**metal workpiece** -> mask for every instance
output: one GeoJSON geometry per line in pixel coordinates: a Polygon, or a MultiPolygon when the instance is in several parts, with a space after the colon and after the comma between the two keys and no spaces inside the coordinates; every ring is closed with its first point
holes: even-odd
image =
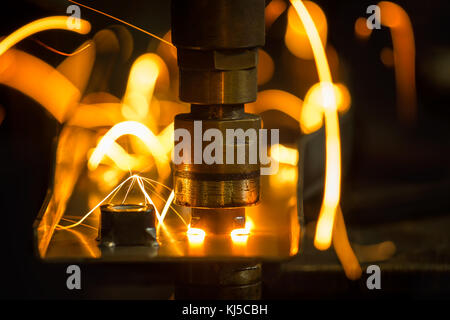
{"type": "Polygon", "coordinates": [[[184,265],[179,269],[175,291],[175,299],[211,299],[232,300],[236,299],[253,300],[261,299],[261,282],[262,268],[260,263],[254,262],[241,263],[237,262],[227,263],[223,262],[219,263],[192,263],[184,265]]]}
{"type": "Polygon", "coordinates": [[[106,204],[101,206],[101,212],[99,234],[100,245],[107,247],[124,246],[157,246],[155,225],[156,223],[155,209],[152,205],[130,204],[106,204]]]}
{"type": "Polygon", "coordinates": [[[190,114],[180,114],[175,117],[175,129],[186,129],[195,140],[191,142],[189,155],[183,154],[183,162],[174,165],[174,187],[176,204],[189,207],[208,208],[243,207],[256,204],[259,200],[260,178],[260,166],[257,154],[258,142],[258,131],[261,127],[261,121],[259,116],[245,113],[243,105],[212,105],[207,108],[200,106],[192,105],[190,114]],[[199,163],[195,161],[195,143],[201,142],[201,154],[210,141],[203,141],[203,133],[209,129],[216,129],[220,131],[223,138],[222,145],[222,163],[205,163],[203,160],[199,163]],[[227,129],[237,130],[241,129],[245,136],[245,144],[236,143],[237,139],[234,137],[232,142],[226,141],[227,129]],[[234,158],[232,163],[227,163],[227,149],[233,148],[234,158]],[[197,120],[201,125],[201,137],[197,137],[195,127],[197,120]],[[239,161],[237,153],[245,153],[245,161],[239,161]],[[246,135],[247,129],[254,133],[253,139],[246,135]],[[252,161],[250,153],[256,154],[256,161],[252,161]]]}

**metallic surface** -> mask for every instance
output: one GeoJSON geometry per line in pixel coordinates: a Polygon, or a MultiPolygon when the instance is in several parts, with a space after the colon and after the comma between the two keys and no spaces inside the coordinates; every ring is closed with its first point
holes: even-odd
{"type": "Polygon", "coordinates": [[[264,31],[265,25],[264,18],[265,0],[196,0],[192,1],[178,0],[172,0],[172,41],[178,47],[205,48],[238,48],[262,46],[264,43],[264,31]]]}
{"type": "MultiPolygon", "coordinates": [[[[242,105],[225,106],[213,105],[208,108],[201,106],[192,106],[191,113],[177,115],[175,119],[175,129],[182,128],[188,130],[194,141],[191,145],[190,157],[186,157],[189,163],[182,163],[174,166],[174,180],[175,200],[176,204],[190,207],[209,208],[238,207],[253,205],[259,201],[259,173],[259,163],[250,164],[249,158],[250,146],[250,141],[246,141],[244,148],[245,152],[245,163],[241,164],[237,163],[236,155],[239,145],[234,142],[234,150],[235,160],[233,164],[226,164],[226,141],[223,141],[223,164],[216,164],[194,163],[194,143],[198,140],[202,141],[202,149],[211,142],[203,142],[202,136],[196,139],[194,125],[196,121],[201,121],[202,128],[201,135],[208,129],[213,128],[220,130],[225,140],[227,129],[241,129],[245,132],[249,129],[257,130],[261,128],[260,117],[245,113],[242,105]]],[[[252,141],[258,145],[259,141],[252,141]]]]}
{"type": "Polygon", "coordinates": [[[263,45],[265,40],[264,25],[264,0],[218,0],[214,1],[198,0],[193,1],[173,0],[172,5],[172,40],[177,48],[180,80],[179,95],[182,101],[201,104],[227,104],[246,103],[256,100],[257,84],[257,48],[263,45]]]}
{"type": "Polygon", "coordinates": [[[192,263],[182,266],[179,270],[178,277],[175,289],[175,299],[224,299],[228,300],[237,299],[242,299],[255,300],[261,298],[261,281],[262,269],[260,263],[248,263],[192,263]]]}

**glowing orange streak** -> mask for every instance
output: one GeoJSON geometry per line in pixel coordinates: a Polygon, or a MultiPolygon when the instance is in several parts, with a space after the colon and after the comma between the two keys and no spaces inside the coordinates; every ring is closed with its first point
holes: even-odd
{"type": "Polygon", "coordinates": [[[145,188],[144,184],[141,178],[142,177],[136,176],[137,178],[137,182],[146,200],[147,201],[152,205],[154,206],[156,215],[158,220],[160,224],[163,224],[163,219],[162,221],[161,216],[155,205],[153,201],[146,191],[145,188]]]}
{"type": "Polygon", "coordinates": [[[152,184],[154,183],[159,185],[165,188],[171,192],[167,200],[162,197],[158,192],[154,191],[154,194],[164,202],[166,202],[165,206],[162,211],[161,216],[163,217],[162,219],[163,221],[165,217],[169,208],[171,208],[173,211],[180,219],[186,226],[188,225],[180,213],[178,213],[176,209],[172,206],[171,205],[172,202],[174,197],[174,191],[168,187],[161,183],[157,181],[143,177],[140,177],[140,178],[154,188],[156,187],[152,184]]]}
{"type": "Polygon", "coordinates": [[[61,55],[66,56],[68,57],[73,56],[83,51],[92,45],[92,43],[87,43],[87,44],[71,53],[67,53],[56,49],[48,45],[37,39],[31,39],[48,50],[61,55]]]}
{"type": "Polygon", "coordinates": [[[52,67],[41,60],[20,50],[10,49],[4,54],[0,56],[0,82],[6,85],[16,89],[35,100],[51,113],[59,122],[64,122],[69,112],[78,102],[80,98],[80,91],[65,77],[59,72],[52,67]]]}
{"type": "Polygon", "coordinates": [[[63,226],[59,225],[57,227],[58,230],[62,230],[69,229],[75,227],[79,225],[87,218],[102,204],[112,195],[116,193],[125,183],[131,179],[135,179],[137,177],[133,175],[129,177],[120,184],[115,188],[104,198],[86,214],[78,221],[75,223],[67,226],[63,226]]]}
{"type": "Polygon", "coordinates": [[[336,220],[333,233],[333,245],[339,260],[340,260],[343,267],[346,275],[349,279],[353,280],[360,279],[362,272],[362,270],[356,257],[350,245],[347,234],[342,212],[339,206],[337,210],[336,220]]]}
{"type": "Polygon", "coordinates": [[[53,16],[40,19],[32,22],[20,28],[5,38],[0,42],[0,56],[10,48],[20,41],[35,33],[47,30],[55,29],[59,29],[71,31],[76,32],[81,34],[85,34],[89,32],[91,27],[89,22],[85,20],[80,19],[80,28],[68,28],[68,20],[69,22],[74,18],[65,16],[53,16]]]}
{"type": "Polygon", "coordinates": [[[133,170],[137,168],[141,165],[142,161],[138,158],[131,155],[126,152],[118,143],[114,142],[106,151],[106,155],[116,164],[118,168],[124,171],[128,171],[133,170]]]}
{"type": "Polygon", "coordinates": [[[294,95],[282,90],[271,89],[258,92],[257,99],[256,101],[252,103],[246,104],[246,111],[253,113],[261,113],[267,110],[275,109],[281,111],[285,113],[297,121],[300,118],[303,102],[302,100],[294,95]]]}
{"type": "Polygon", "coordinates": [[[112,126],[117,123],[123,120],[123,115],[122,117],[121,110],[122,104],[118,103],[100,103],[96,104],[79,104],[73,114],[69,120],[69,124],[73,126],[78,126],[86,128],[91,128],[105,126],[112,126]]]}
{"type": "Polygon", "coordinates": [[[317,30],[312,19],[302,1],[298,0],[291,0],[292,5],[296,10],[303,23],[311,44],[322,89],[324,101],[324,110],[326,141],[326,158],[325,179],[324,194],[316,231],[314,242],[315,247],[321,250],[327,250],[331,244],[332,234],[336,210],[339,204],[340,196],[341,160],[339,123],[335,96],[331,76],[324,48],[317,30]]]}
{"type": "MultiPolygon", "coordinates": [[[[88,228],[92,229],[96,231],[98,231],[98,229],[90,225],[85,224],[81,223],[80,225],[85,227],[88,228]]],[[[76,223],[78,221],[72,220],[70,219],[66,217],[67,218],[62,217],[61,220],[67,221],[72,223],[76,223]]]]}
{"type": "Polygon", "coordinates": [[[161,213],[161,220],[163,221],[174,198],[174,191],[172,190],[161,213]]]}
{"type": "Polygon", "coordinates": [[[154,124],[153,115],[149,113],[149,105],[152,99],[155,86],[159,73],[159,69],[156,54],[147,53],[139,57],[133,64],[131,68],[126,91],[124,95],[123,102],[122,113],[127,120],[143,120],[149,116],[151,124],[154,124]]]}
{"type": "Polygon", "coordinates": [[[393,43],[395,70],[398,99],[398,111],[400,119],[406,123],[411,125],[415,121],[417,114],[416,87],[415,80],[415,47],[414,36],[411,22],[407,13],[399,5],[386,1],[382,1],[378,3],[381,13],[381,23],[390,28],[393,43]]]}
{"type": "Polygon", "coordinates": [[[151,36],[166,44],[171,45],[169,46],[175,47],[172,43],[165,40],[145,30],[125,21],[120,19],[101,11],[88,6],[77,2],[72,0],[68,0],[68,1],[83,7],[101,14],[120,22],[133,28],[151,36]]]}
{"type": "Polygon", "coordinates": [[[253,228],[253,221],[248,217],[247,216],[246,221],[244,228],[240,228],[232,230],[230,233],[231,238],[233,243],[238,244],[245,244],[247,241],[251,231],[253,228]]]}
{"type": "Polygon", "coordinates": [[[142,140],[153,156],[157,164],[160,175],[165,176],[170,171],[168,167],[168,160],[165,153],[165,148],[162,147],[157,137],[143,124],[135,121],[126,121],[117,124],[110,129],[102,138],[92,154],[88,162],[88,166],[90,170],[95,170],[106,153],[117,139],[124,135],[130,134],[135,136],[142,140]]]}

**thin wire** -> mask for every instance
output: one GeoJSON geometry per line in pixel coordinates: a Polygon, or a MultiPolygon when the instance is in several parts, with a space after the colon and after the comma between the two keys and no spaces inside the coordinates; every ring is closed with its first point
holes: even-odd
{"type": "MultiPolygon", "coordinates": [[[[81,223],[80,225],[85,227],[90,228],[97,231],[98,229],[90,225],[81,223]]],[[[66,221],[73,223],[75,223],[78,221],[70,219],[63,217],[60,219],[66,221]]]]}
{"type": "Polygon", "coordinates": [[[71,225],[67,226],[56,225],[58,230],[63,230],[75,227],[79,225],[90,215],[102,204],[115,192],[119,189],[129,180],[136,176],[132,176],[128,178],[120,184],[112,191],[102,200],[95,206],[84,216],[77,222],[71,225]]]}
{"type": "Polygon", "coordinates": [[[140,176],[141,178],[145,180],[151,184],[151,182],[155,183],[162,186],[168,190],[171,191],[173,190],[169,187],[165,185],[164,184],[152,179],[140,176]]]}
{"type": "MultiPolygon", "coordinates": [[[[171,194],[167,200],[165,199],[155,191],[154,191],[150,189],[151,192],[158,197],[164,202],[167,204],[168,201],[170,201],[170,204],[172,203],[173,197],[171,192],[171,194]],[[172,200],[170,199],[171,197],[172,199],[172,200]]],[[[174,212],[182,221],[187,227],[188,223],[185,221],[183,217],[171,204],[170,207],[174,212]]],[[[154,189],[155,187],[149,182],[147,181],[143,181],[151,185],[154,189]]],[[[170,189],[168,189],[172,192],[174,190],[170,189]]],[[[164,215],[162,221],[165,217],[165,215],[164,215]]],[[[164,208],[163,211],[164,213],[164,208]]]]}
{"type": "Polygon", "coordinates": [[[135,180],[135,178],[132,179],[134,180],[132,180],[128,189],[122,202],[122,204],[124,203],[127,198],[129,193],[131,189],[134,184],[135,180]]]}
{"type": "Polygon", "coordinates": [[[132,24],[101,11],[88,6],[77,2],[72,0],[67,0],[70,2],[78,5],[83,7],[101,14],[127,25],[133,28],[151,36],[166,44],[172,46],[170,47],[175,47],[172,43],[147,31],[132,24]]]}

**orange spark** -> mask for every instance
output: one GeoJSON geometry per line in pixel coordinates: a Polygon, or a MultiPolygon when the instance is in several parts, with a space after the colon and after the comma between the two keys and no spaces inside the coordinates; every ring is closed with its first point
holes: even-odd
{"type": "Polygon", "coordinates": [[[48,50],[61,55],[66,56],[68,57],[73,56],[83,51],[88,48],[93,44],[89,42],[83,46],[70,53],[67,53],[59,50],[48,45],[37,39],[31,39],[40,45],[48,50]]]}
{"type": "Polygon", "coordinates": [[[319,33],[314,24],[314,22],[304,4],[299,0],[290,0],[300,18],[303,24],[312,48],[319,76],[322,93],[323,105],[325,121],[326,143],[326,157],[325,180],[324,193],[322,205],[317,225],[316,234],[314,242],[316,248],[323,250],[327,249],[331,245],[332,233],[336,211],[338,207],[340,198],[341,159],[339,123],[335,95],[331,75],[324,48],[319,33]]]}
{"type": "Polygon", "coordinates": [[[173,47],[175,47],[171,42],[167,41],[160,37],[156,36],[156,35],[136,26],[130,23],[115,17],[111,15],[96,9],[72,0],[68,0],[68,1],[98,13],[103,15],[120,22],[133,28],[153,37],[162,42],[173,47]]]}
{"type": "Polygon", "coordinates": [[[265,11],[265,23],[266,29],[267,31],[274,22],[286,9],[286,3],[282,0],[273,0],[266,6],[265,11]]]}
{"type": "Polygon", "coordinates": [[[70,28],[67,23],[71,21],[72,17],[62,16],[53,16],[36,20],[20,28],[14,32],[9,35],[0,42],[0,56],[10,48],[16,44],[20,41],[35,33],[47,30],[58,29],[71,31],[76,32],[82,34],[87,34],[90,30],[91,27],[89,22],[85,20],[80,19],[80,28],[70,28]]]}
{"type": "Polygon", "coordinates": [[[64,122],[72,109],[77,105],[81,95],[80,90],[73,85],[70,81],[59,72],[52,67],[41,60],[20,50],[10,49],[0,57],[0,83],[1,83],[16,89],[35,100],[51,113],[59,122],[64,122]]]}
{"type": "MultiPolygon", "coordinates": [[[[285,44],[291,53],[299,58],[307,60],[315,58],[314,57],[313,49],[310,43],[308,28],[305,27],[304,19],[299,17],[294,6],[288,9],[288,21],[285,36],[285,44]]],[[[316,3],[309,1],[303,1],[302,4],[307,10],[321,42],[325,47],[327,40],[327,22],[325,14],[322,10],[316,3]]]]}
{"type": "Polygon", "coordinates": [[[191,228],[189,224],[188,227],[188,229],[186,233],[189,243],[195,245],[203,243],[203,242],[205,238],[206,234],[204,230],[199,228],[191,228]]]}

